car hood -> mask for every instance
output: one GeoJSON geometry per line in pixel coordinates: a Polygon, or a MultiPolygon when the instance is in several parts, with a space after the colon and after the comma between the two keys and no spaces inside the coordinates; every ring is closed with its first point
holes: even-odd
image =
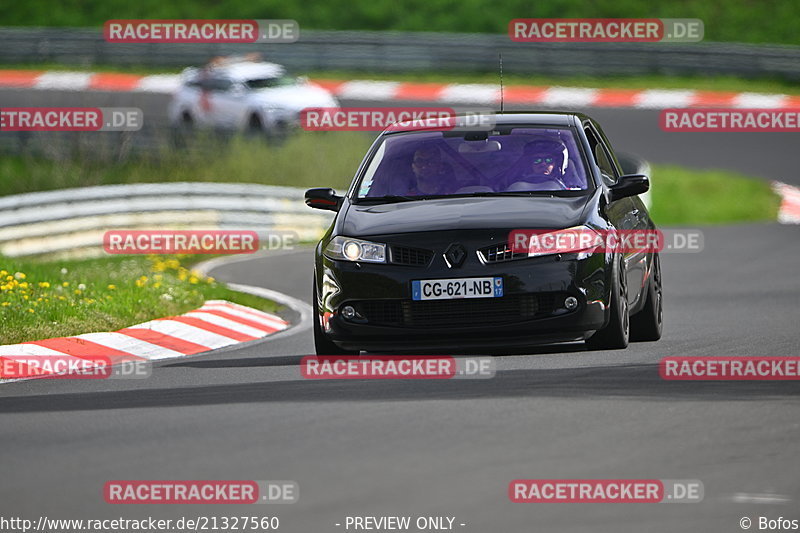
{"type": "Polygon", "coordinates": [[[281,108],[296,112],[309,107],[338,107],[338,103],[332,95],[325,89],[316,85],[310,84],[297,85],[271,88],[258,91],[253,94],[253,98],[259,103],[281,108]]]}
{"type": "Polygon", "coordinates": [[[363,236],[417,232],[480,229],[559,229],[581,224],[583,220],[582,213],[586,204],[593,195],[589,194],[584,196],[567,198],[553,197],[450,198],[372,205],[350,205],[341,228],[341,234],[354,237],[363,236]]]}

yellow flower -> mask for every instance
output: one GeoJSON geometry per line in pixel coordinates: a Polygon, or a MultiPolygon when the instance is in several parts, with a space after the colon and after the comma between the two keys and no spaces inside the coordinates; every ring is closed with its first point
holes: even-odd
{"type": "Polygon", "coordinates": [[[0,306],[6,307],[11,305],[10,302],[2,302],[1,304],[0,302],[0,306]]]}
{"type": "Polygon", "coordinates": [[[35,313],[34,309],[30,308],[29,308],[26,310],[30,313],[35,313]]]}
{"type": "Polygon", "coordinates": [[[215,278],[209,276],[209,277],[206,278],[206,283],[211,284],[215,282],[215,278]]]}
{"type": "Polygon", "coordinates": [[[13,276],[17,279],[26,279],[26,274],[25,274],[21,272],[16,272],[13,276]]]}
{"type": "Polygon", "coordinates": [[[80,289],[76,289],[73,291],[75,295],[79,295],[83,293],[82,292],[80,289]]]}
{"type": "Polygon", "coordinates": [[[19,287],[23,289],[27,289],[28,287],[28,283],[26,282],[21,282],[23,283],[19,283],[19,287]]]}
{"type": "Polygon", "coordinates": [[[197,284],[199,280],[199,278],[195,276],[191,276],[189,279],[189,283],[192,284],[197,284]]]}
{"type": "Polygon", "coordinates": [[[113,284],[109,284],[107,287],[108,290],[115,290],[116,288],[117,287],[113,284]]]}
{"type": "Polygon", "coordinates": [[[39,282],[38,285],[41,288],[50,288],[50,283],[48,282],[39,282]]]}
{"type": "Polygon", "coordinates": [[[0,270],[0,277],[5,276],[9,273],[5,270],[0,270]]]}
{"type": "Polygon", "coordinates": [[[63,288],[64,287],[68,287],[70,285],[69,282],[66,281],[61,284],[63,288]]]}
{"type": "Polygon", "coordinates": [[[6,281],[10,281],[9,282],[14,280],[14,277],[10,275],[6,276],[6,281]]]}

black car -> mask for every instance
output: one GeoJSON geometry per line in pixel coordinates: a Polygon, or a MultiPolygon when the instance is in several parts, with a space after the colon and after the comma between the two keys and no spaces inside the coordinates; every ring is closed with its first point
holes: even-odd
{"type": "Polygon", "coordinates": [[[510,241],[518,229],[544,235],[573,230],[601,235],[614,231],[657,231],[638,195],[650,189],[646,175],[624,173],[607,139],[594,119],[579,113],[516,113],[485,116],[493,125],[472,130],[459,119],[395,126],[379,135],[362,162],[347,194],[338,197],[332,189],[319,188],[306,191],[306,205],[337,212],[333,223],[316,248],[313,288],[315,348],[319,355],[357,354],[360,350],[388,352],[459,349],[501,350],[536,344],[583,340],[593,349],[625,348],[630,340],[659,340],[662,328],[662,290],[658,249],[570,248],[534,253],[510,241]]]}

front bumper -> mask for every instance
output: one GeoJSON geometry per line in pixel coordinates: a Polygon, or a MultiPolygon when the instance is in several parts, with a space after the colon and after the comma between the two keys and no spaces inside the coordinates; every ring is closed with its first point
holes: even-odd
{"type": "MultiPolygon", "coordinates": [[[[476,249],[467,247],[470,252],[462,267],[450,268],[438,251],[427,266],[357,263],[331,260],[321,255],[317,258],[317,286],[321,288],[316,308],[324,333],[339,347],[349,350],[386,351],[467,348],[496,349],[585,339],[607,324],[610,263],[605,254],[595,254],[581,260],[575,255],[549,256],[492,263],[482,261],[476,249]],[[499,298],[475,298],[456,300],[413,301],[410,284],[414,280],[497,276],[504,279],[504,296],[499,298]],[[577,298],[578,307],[568,311],[563,301],[570,296],[577,298]],[[345,318],[341,311],[344,306],[352,306],[357,312],[355,317],[345,318]]],[[[446,239],[429,248],[444,250],[447,246],[446,239]]]]}

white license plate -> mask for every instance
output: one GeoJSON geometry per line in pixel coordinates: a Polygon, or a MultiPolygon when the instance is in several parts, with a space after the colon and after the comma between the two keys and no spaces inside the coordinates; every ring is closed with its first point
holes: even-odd
{"type": "Polygon", "coordinates": [[[467,298],[494,298],[503,296],[503,281],[501,277],[480,277],[476,278],[463,278],[428,280],[412,280],[412,300],[420,300],[458,299],[467,298]]]}

